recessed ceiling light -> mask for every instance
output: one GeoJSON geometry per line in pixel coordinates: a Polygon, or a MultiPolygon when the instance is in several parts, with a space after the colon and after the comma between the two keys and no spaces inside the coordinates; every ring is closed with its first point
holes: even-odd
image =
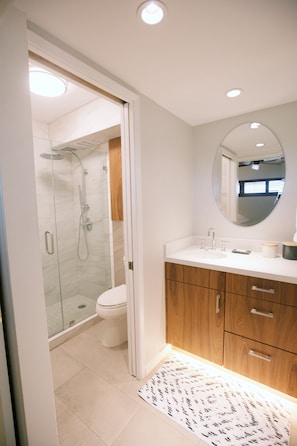
{"type": "Polygon", "coordinates": [[[258,143],[257,142],[256,147],[263,147],[264,145],[264,143],[258,143]]]}
{"type": "Polygon", "coordinates": [[[150,1],[146,1],[144,2],[138,7],[137,12],[138,16],[140,17],[142,21],[146,23],[146,24],[153,25],[160,23],[163,19],[166,11],[166,7],[164,3],[158,0],[152,0],[150,1]]]}
{"type": "Polygon", "coordinates": [[[49,97],[57,97],[63,95],[67,90],[67,83],[64,79],[60,78],[49,72],[39,69],[30,69],[29,75],[30,87],[30,91],[35,94],[42,96],[49,97]]]}
{"type": "Polygon", "coordinates": [[[238,88],[234,89],[233,89],[226,92],[227,97],[232,98],[239,96],[242,92],[242,90],[238,88]]]}

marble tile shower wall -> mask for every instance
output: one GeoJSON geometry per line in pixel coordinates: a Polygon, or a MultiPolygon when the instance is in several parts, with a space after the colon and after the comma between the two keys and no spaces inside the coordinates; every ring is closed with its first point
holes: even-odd
{"type": "MultiPolygon", "coordinates": [[[[87,261],[78,261],[79,294],[96,299],[102,292],[111,287],[111,263],[110,242],[111,232],[109,206],[109,188],[107,144],[104,144],[81,159],[88,172],[86,179],[86,196],[89,207],[88,216],[91,219],[93,226],[91,231],[87,231],[87,237],[89,253],[87,261]]],[[[73,175],[74,185],[73,190],[77,192],[77,181],[80,181],[81,176],[81,172],[77,165],[73,175]]],[[[80,206],[75,206],[75,228],[78,238],[80,215],[80,206]]],[[[82,231],[81,233],[81,247],[85,249],[82,231]]]]}

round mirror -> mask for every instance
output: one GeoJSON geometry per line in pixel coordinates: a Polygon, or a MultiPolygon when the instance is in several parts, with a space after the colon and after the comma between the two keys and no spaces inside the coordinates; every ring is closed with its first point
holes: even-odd
{"type": "Polygon", "coordinates": [[[285,179],[285,162],[282,147],[273,133],[267,128],[259,123],[254,122],[243,124],[232,130],[224,139],[219,148],[215,159],[213,171],[213,189],[216,202],[223,215],[231,222],[243,226],[255,225],[265,219],[271,212],[280,198],[284,187],[285,179]]]}

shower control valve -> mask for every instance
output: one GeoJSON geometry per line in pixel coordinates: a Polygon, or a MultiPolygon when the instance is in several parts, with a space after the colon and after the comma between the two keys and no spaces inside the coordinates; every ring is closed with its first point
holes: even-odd
{"type": "Polygon", "coordinates": [[[91,231],[93,227],[93,221],[89,218],[87,218],[85,225],[86,229],[89,231],[91,231]]]}

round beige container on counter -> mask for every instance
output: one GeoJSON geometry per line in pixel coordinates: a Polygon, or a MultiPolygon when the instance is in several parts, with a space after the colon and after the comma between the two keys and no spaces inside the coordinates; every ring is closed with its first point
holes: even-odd
{"type": "Polygon", "coordinates": [[[273,258],[277,256],[277,248],[278,244],[274,242],[266,242],[262,244],[262,253],[264,257],[266,257],[273,258]]]}

